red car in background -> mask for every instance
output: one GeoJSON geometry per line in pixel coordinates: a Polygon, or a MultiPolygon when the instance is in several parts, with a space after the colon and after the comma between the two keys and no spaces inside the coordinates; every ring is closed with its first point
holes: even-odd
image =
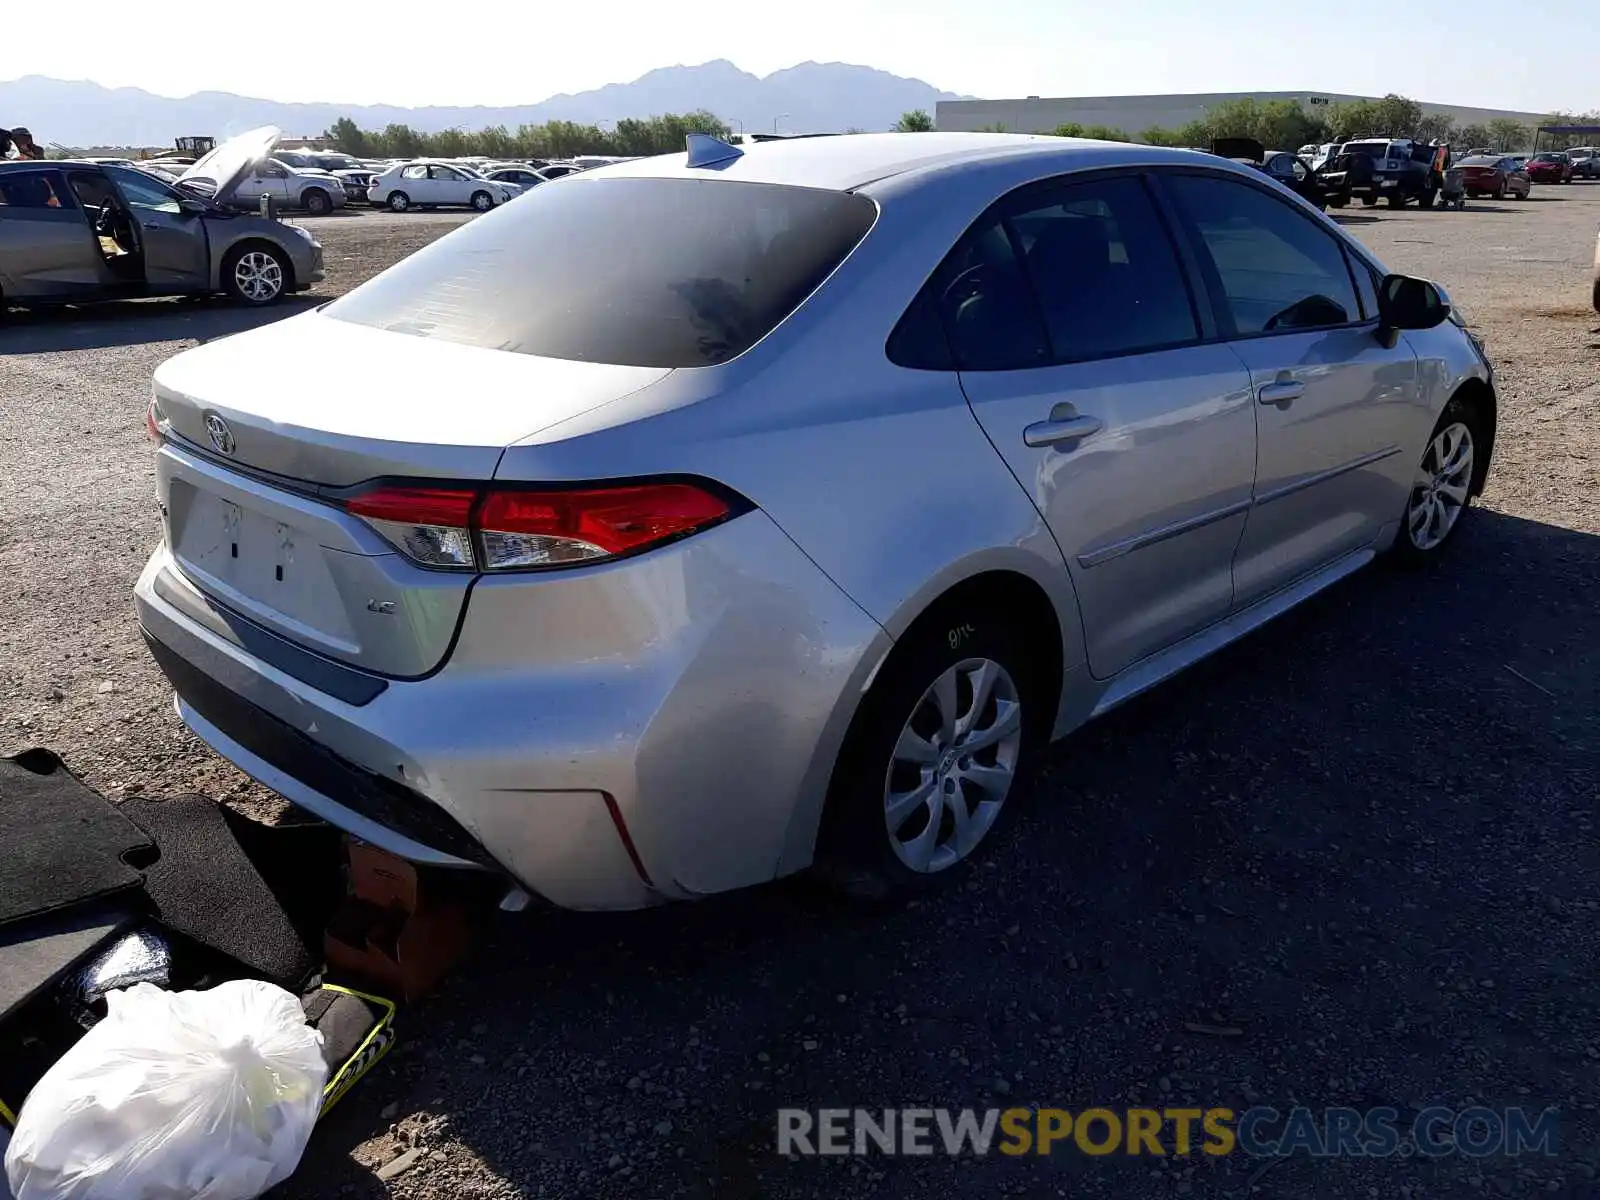
{"type": "Polygon", "coordinates": [[[1566,184],[1572,181],[1574,174],[1573,164],[1567,154],[1560,152],[1545,152],[1537,155],[1527,164],[1527,172],[1532,181],[1566,184]]]}
{"type": "Polygon", "coordinates": [[[1458,164],[1463,174],[1464,188],[1469,199],[1484,196],[1501,199],[1508,195],[1525,199],[1531,191],[1531,178],[1522,160],[1507,156],[1472,156],[1464,159],[1458,164]]]}

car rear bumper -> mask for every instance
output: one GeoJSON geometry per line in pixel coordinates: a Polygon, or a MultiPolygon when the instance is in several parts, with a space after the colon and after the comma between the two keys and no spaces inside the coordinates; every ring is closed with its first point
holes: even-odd
{"type": "Polygon", "coordinates": [[[813,565],[763,513],[756,512],[638,559],[579,571],[477,581],[451,657],[436,674],[421,680],[387,680],[317,660],[382,684],[338,698],[307,664],[288,661],[260,641],[260,630],[217,607],[187,584],[163,545],[151,557],[134,592],[139,621],[175,691],[183,720],[218,752],[287,799],[363,839],[415,861],[503,872],[558,906],[591,909],[630,908],[757,883],[808,863],[834,758],[872,666],[888,648],[888,636],[813,565]]]}

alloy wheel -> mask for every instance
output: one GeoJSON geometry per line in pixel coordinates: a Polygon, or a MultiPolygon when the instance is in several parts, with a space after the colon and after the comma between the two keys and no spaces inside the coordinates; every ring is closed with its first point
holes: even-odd
{"type": "Polygon", "coordinates": [[[1407,514],[1407,532],[1413,546],[1420,551],[1432,550],[1443,542],[1454,527],[1468,500],[1474,465],[1474,447],[1471,431],[1464,422],[1456,422],[1447,426],[1434,437],[1424,454],[1415,477],[1407,514]]]}
{"type": "Polygon", "coordinates": [[[908,869],[925,875],[944,870],[967,858],[992,828],[1013,785],[1023,739],[1023,715],[1017,684],[1003,666],[988,658],[972,658],[948,667],[925,691],[902,728],[885,778],[884,807],[886,829],[895,854],[908,869]]]}
{"type": "Polygon", "coordinates": [[[240,257],[234,268],[234,281],[241,295],[255,303],[264,303],[276,298],[283,288],[283,270],[277,259],[265,251],[249,251],[240,257]]]}

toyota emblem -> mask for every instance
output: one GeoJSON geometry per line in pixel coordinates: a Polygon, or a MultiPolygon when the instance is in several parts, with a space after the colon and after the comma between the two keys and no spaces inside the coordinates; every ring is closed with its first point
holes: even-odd
{"type": "Polygon", "coordinates": [[[206,414],[204,418],[205,427],[213,447],[222,454],[230,457],[235,454],[237,447],[235,438],[227,423],[217,414],[212,412],[206,414]]]}

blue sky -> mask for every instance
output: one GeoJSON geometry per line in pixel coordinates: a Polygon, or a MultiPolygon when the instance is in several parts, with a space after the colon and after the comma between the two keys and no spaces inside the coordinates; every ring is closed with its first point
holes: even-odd
{"type": "Polygon", "coordinates": [[[130,8],[126,0],[14,1],[6,4],[0,77],[39,74],[139,87],[170,96],[211,88],[279,99],[422,104],[511,104],[632,79],[654,67],[724,58],[760,75],[807,59],[861,63],[926,80],[943,89],[985,97],[1307,89],[1376,94],[1395,90],[1421,100],[1540,111],[1600,109],[1600,4],[1593,0],[1353,0],[1297,4],[1290,0],[1118,0],[1114,3],[1052,0],[819,0],[769,5],[708,0],[682,7],[651,0],[602,0],[598,3],[410,0],[267,4],[236,0],[198,7],[169,0],[130,8]]]}

